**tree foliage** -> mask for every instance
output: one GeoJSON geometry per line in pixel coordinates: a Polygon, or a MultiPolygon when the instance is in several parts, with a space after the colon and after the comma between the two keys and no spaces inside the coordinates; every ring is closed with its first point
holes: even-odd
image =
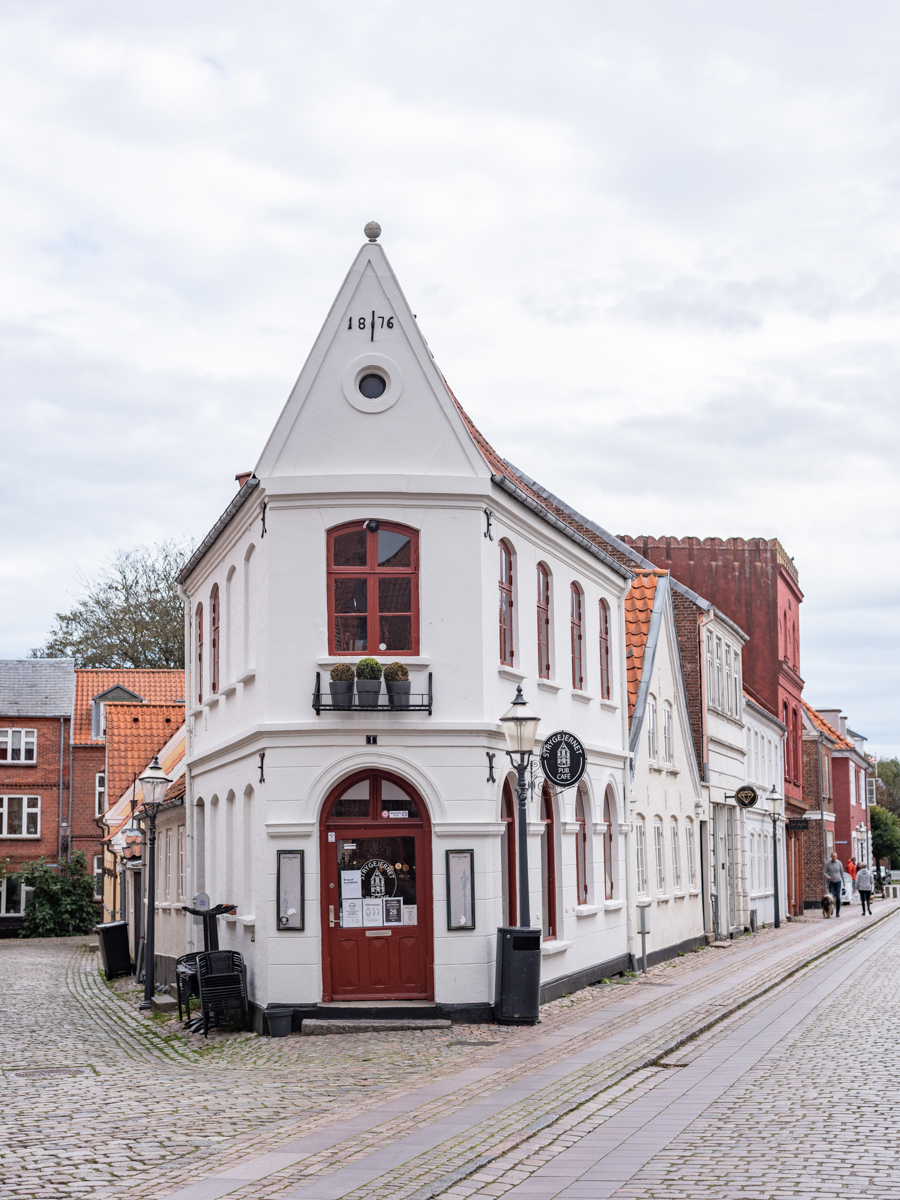
{"type": "Polygon", "coordinates": [[[79,575],[85,593],[69,612],[59,613],[44,645],[31,651],[33,658],[74,658],[76,667],[95,668],[172,668],[184,666],[184,607],[178,594],[176,577],[191,548],[172,539],[153,545],[118,551],[94,578],[79,575]]]}
{"type": "Polygon", "coordinates": [[[894,813],[900,814],[900,761],[896,757],[877,761],[876,776],[877,780],[876,789],[878,804],[894,813]]]}
{"type": "Polygon", "coordinates": [[[893,869],[896,865],[900,869],[900,818],[894,813],[879,806],[872,806],[870,810],[873,858],[876,864],[888,861],[893,869]]]}
{"type": "Polygon", "coordinates": [[[92,875],[88,873],[85,854],[79,850],[73,854],[70,862],[60,861],[58,872],[44,860],[20,868],[16,873],[25,885],[34,889],[27,902],[20,937],[66,937],[88,933],[97,921],[98,915],[96,906],[93,900],[94,882],[92,875]]]}

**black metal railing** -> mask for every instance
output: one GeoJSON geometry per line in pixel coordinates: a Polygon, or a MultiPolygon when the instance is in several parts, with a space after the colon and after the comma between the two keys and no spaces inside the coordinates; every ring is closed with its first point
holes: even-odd
{"type": "Polygon", "coordinates": [[[359,694],[355,690],[336,702],[329,690],[322,692],[321,672],[316,672],[315,688],[312,699],[312,706],[317,716],[324,712],[359,712],[368,714],[392,712],[426,712],[432,716],[433,700],[432,671],[428,673],[428,694],[393,694],[385,692],[359,694]]]}

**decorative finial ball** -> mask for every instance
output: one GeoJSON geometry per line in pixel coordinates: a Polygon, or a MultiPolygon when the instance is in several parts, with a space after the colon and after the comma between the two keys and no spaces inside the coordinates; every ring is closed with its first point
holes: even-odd
{"type": "Polygon", "coordinates": [[[381,227],[376,221],[369,221],[364,228],[364,233],[370,242],[376,242],[382,231],[381,227]]]}

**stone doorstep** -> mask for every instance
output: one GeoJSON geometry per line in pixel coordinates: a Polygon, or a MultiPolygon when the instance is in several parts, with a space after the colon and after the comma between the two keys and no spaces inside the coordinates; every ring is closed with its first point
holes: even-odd
{"type": "Polygon", "coordinates": [[[177,1003],[175,998],[170,995],[158,995],[153,995],[151,1001],[152,1011],[170,1014],[177,1011],[177,1003]]]}
{"type": "Polygon", "coordinates": [[[304,1019],[301,1024],[301,1034],[310,1036],[336,1034],[346,1034],[411,1031],[426,1029],[450,1029],[453,1023],[448,1019],[391,1019],[375,1020],[353,1019],[342,1020],[338,1019],[304,1019]]]}

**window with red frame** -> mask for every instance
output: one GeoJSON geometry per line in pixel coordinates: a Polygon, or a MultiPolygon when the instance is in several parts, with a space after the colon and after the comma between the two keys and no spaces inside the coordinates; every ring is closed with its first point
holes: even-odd
{"type": "Polygon", "coordinates": [[[792,739],[793,743],[792,752],[794,771],[794,780],[796,784],[802,782],[802,758],[798,710],[794,707],[792,715],[792,739]]]}
{"type": "Polygon", "coordinates": [[[517,921],[517,887],[515,810],[512,791],[508,780],[503,786],[501,808],[501,818],[504,825],[503,854],[503,901],[505,924],[509,926],[515,925],[517,921]]]}
{"type": "Polygon", "coordinates": [[[588,894],[587,871],[587,839],[585,810],[582,791],[579,787],[576,796],[575,815],[577,827],[576,838],[576,869],[577,903],[581,905],[587,904],[588,894]]]}
{"type": "Polygon", "coordinates": [[[512,556],[509,546],[502,540],[499,544],[500,558],[499,597],[499,638],[500,660],[503,665],[512,666],[514,661],[513,626],[513,579],[512,556]]]}
{"type": "Polygon", "coordinates": [[[583,686],[582,628],[582,593],[577,584],[573,583],[571,587],[571,642],[572,664],[572,687],[577,690],[582,690],[583,686]]]}
{"type": "Polygon", "coordinates": [[[418,532],[402,525],[372,521],[364,526],[357,521],[328,531],[328,589],[329,651],[336,655],[419,654],[418,532]]]}
{"type": "Polygon", "coordinates": [[[600,678],[601,698],[609,699],[611,695],[609,638],[609,606],[605,600],[599,600],[599,638],[600,660],[600,678]]]}
{"type": "Polygon", "coordinates": [[[537,571],[538,598],[537,603],[538,661],[539,674],[540,678],[550,678],[550,626],[549,615],[550,589],[549,572],[543,564],[538,564],[537,571]]]}
{"type": "Polygon", "coordinates": [[[195,622],[196,634],[196,688],[197,704],[203,703],[203,605],[199,604],[196,610],[195,622]]]}
{"type": "Polygon", "coordinates": [[[216,695],[219,690],[219,656],[220,634],[220,597],[219,588],[216,584],[212,591],[210,601],[210,695],[216,695]]]}

